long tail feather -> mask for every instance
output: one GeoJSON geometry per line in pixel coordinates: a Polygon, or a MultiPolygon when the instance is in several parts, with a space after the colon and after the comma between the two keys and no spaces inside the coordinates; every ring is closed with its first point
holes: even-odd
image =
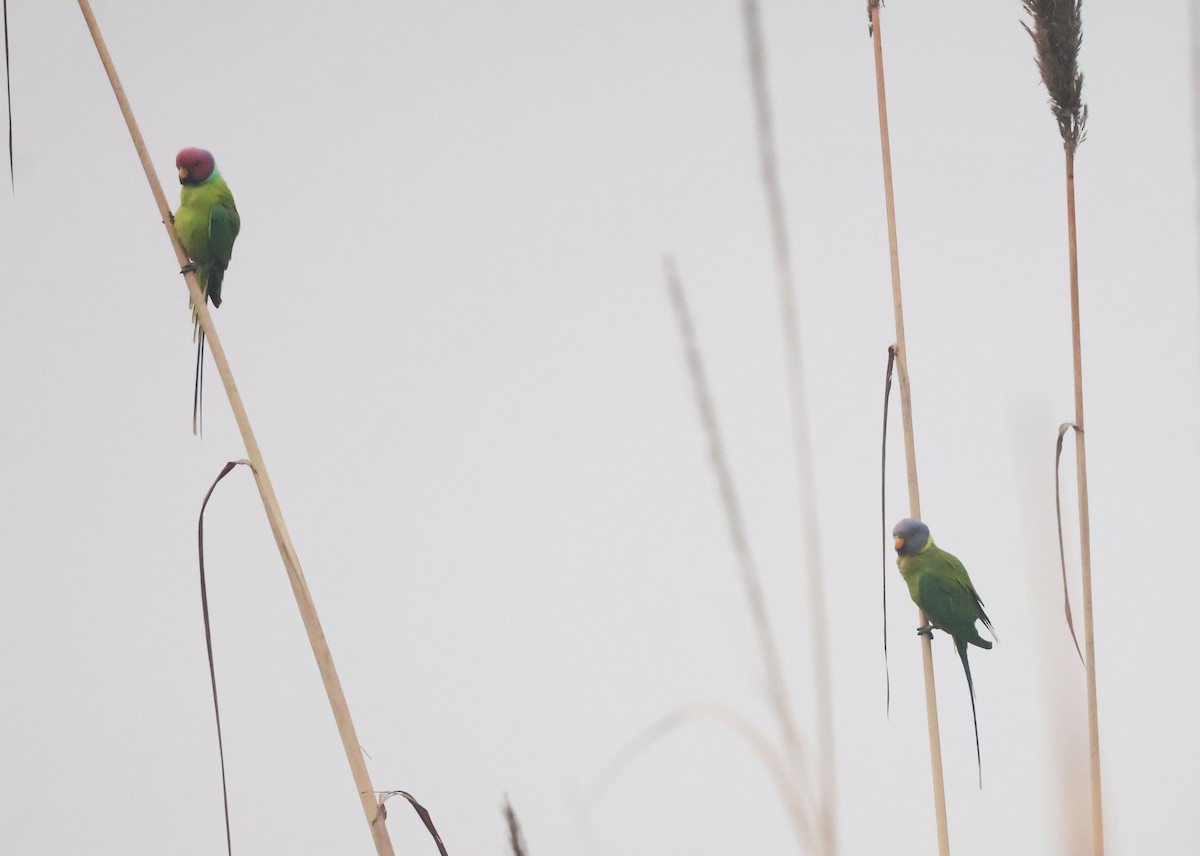
{"type": "Polygon", "coordinates": [[[205,338],[203,330],[199,330],[196,337],[197,345],[197,351],[194,386],[193,417],[193,434],[202,437],[203,411],[203,375],[205,338]]]}
{"type": "MultiPolygon", "coordinates": [[[[203,438],[203,377],[205,334],[199,323],[198,310],[193,303],[192,307],[193,329],[193,341],[197,343],[197,348],[193,400],[193,434],[203,438]]],[[[204,301],[208,302],[208,294],[209,276],[207,270],[202,268],[197,270],[196,275],[204,301]]]]}
{"type": "Polygon", "coordinates": [[[973,685],[973,681],[968,659],[967,642],[956,638],[955,644],[963,665],[968,685],[971,702],[977,757],[977,765],[980,790],[982,788],[981,754],[977,720],[975,695],[973,685]]]}

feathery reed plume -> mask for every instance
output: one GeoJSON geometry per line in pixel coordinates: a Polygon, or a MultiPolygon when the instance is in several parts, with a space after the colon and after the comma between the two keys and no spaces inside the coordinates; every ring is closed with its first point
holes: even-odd
{"type": "Polygon", "coordinates": [[[506,795],[504,807],[504,814],[509,833],[510,846],[513,852],[513,856],[526,856],[526,848],[519,822],[511,803],[506,795]]]}
{"type": "MultiPolygon", "coordinates": [[[[893,183],[879,8],[879,0],[868,0],[870,31],[873,40],[882,159],[896,340],[894,347],[902,415],[910,511],[910,517],[921,520],[912,413],[911,392],[908,374],[893,183]]],[[[939,851],[940,856],[949,856],[949,841],[937,706],[930,635],[923,635],[921,641],[926,703],[927,727],[931,761],[931,777],[939,851]]],[[[923,611],[918,609],[920,627],[928,623],[923,611]]]]}
{"type": "Polygon", "coordinates": [[[1033,28],[1023,21],[1022,25],[1034,41],[1036,52],[1036,64],[1049,96],[1049,102],[1065,146],[1072,155],[1086,135],[1087,108],[1082,99],[1083,76],[1078,67],[1078,55],[1082,41],[1081,16],[1081,0],[1022,0],[1024,9],[1034,22],[1033,28]]]}
{"type": "Polygon", "coordinates": [[[616,779],[649,749],[688,722],[704,719],[712,719],[726,726],[744,740],[755,753],[770,774],[786,810],[798,843],[803,851],[811,846],[813,837],[811,820],[808,811],[795,792],[791,770],[777,752],[771,741],[746,717],[732,709],[711,703],[696,702],[682,706],[662,717],[632,739],[597,777],[588,789],[589,796],[593,799],[599,798],[616,779]]]}
{"type": "Polygon", "coordinates": [[[726,456],[724,444],[684,290],[673,259],[667,257],[664,261],[664,272],[669,293],[679,325],[697,410],[709,444],[709,452],[734,551],[738,559],[747,600],[763,660],[769,698],[787,751],[791,753],[793,790],[800,788],[803,759],[781,660],[771,627],[758,569],[752,555],[739,502],[726,456]]]}
{"type": "MultiPolygon", "coordinates": [[[[189,270],[183,275],[191,300],[228,397],[239,429],[273,535],[282,558],[313,653],[316,660],[367,822],[379,856],[394,856],[380,804],[376,800],[347,703],[308,587],[259,448],[206,302],[194,272],[189,270]]],[[[88,0],[77,0],[121,111],[181,269],[190,262],[172,223],[171,212],[139,128],[88,0]]]]}
{"type": "MultiPolygon", "coordinates": [[[[820,849],[827,856],[837,853],[836,765],[824,574],[822,560],[814,462],[802,356],[799,338],[799,325],[786,216],[779,176],[761,21],[757,0],[742,0],[742,10],[755,115],[761,177],[766,198],[775,262],[788,381],[788,398],[794,447],[796,483],[800,494],[803,538],[808,589],[817,730],[816,738],[819,760],[817,771],[820,786],[820,849]]],[[[799,765],[798,743],[786,733],[788,752],[794,764],[799,765]]]]}
{"type": "Polygon", "coordinates": [[[1088,501],[1082,368],[1074,164],[1076,150],[1083,137],[1088,112],[1082,101],[1083,76],[1078,67],[1078,56],[1082,41],[1081,0],[1022,0],[1025,11],[1032,17],[1033,27],[1021,22],[1035,44],[1037,66],[1049,94],[1050,104],[1063,140],[1065,169],[1075,417],[1076,468],[1084,629],[1084,642],[1088,712],[1093,850],[1099,856],[1104,852],[1103,821],[1094,638],[1089,505],[1088,501]]]}

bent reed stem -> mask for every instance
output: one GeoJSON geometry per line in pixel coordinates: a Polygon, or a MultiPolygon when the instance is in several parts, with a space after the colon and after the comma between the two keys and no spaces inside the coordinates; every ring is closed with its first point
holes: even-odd
{"type": "MultiPolygon", "coordinates": [[[[189,271],[184,276],[191,300],[228,397],[258,486],[270,527],[285,567],[333,713],[378,856],[393,856],[394,852],[369,776],[342,688],[316,610],[260,451],[216,329],[194,273],[189,271]]],[[[77,0],[117,100],[180,266],[185,266],[189,261],[173,225],[169,206],[152,164],[143,138],[88,0],[77,0]]]]}

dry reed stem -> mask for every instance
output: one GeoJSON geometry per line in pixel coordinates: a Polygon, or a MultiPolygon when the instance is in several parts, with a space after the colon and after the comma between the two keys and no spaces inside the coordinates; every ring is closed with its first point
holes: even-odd
{"type": "Polygon", "coordinates": [[[665,715],[632,739],[597,777],[588,791],[591,798],[596,800],[635,761],[645,752],[689,721],[704,719],[713,719],[723,724],[747,742],[772,777],[785,808],[794,834],[802,850],[811,844],[813,839],[812,822],[806,809],[794,793],[790,768],[777,753],[770,740],[746,717],[732,709],[711,703],[695,702],[681,707],[665,715]]]}
{"type": "Polygon", "coordinates": [[[1085,655],[1088,714],[1093,849],[1095,856],[1102,856],[1104,849],[1103,817],[1094,637],[1089,504],[1088,500],[1080,316],[1074,168],[1075,154],[1086,133],[1087,108],[1082,99],[1083,76],[1079,69],[1078,57],[1082,42],[1081,0],[1023,0],[1023,6],[1033,24],[1021,23],[1034,41],[1038,69],[1049,96],[1050,105],[1063,141],[1066,190],[1075,419],[1075,434],[1085,655]]]}
{"type": "Polygon", "coordinates": [[[1088,498],[1082,368],[1074,178],[1074,147],[1065,146],[1069,265],[1075,399],[1075,434],[1081,565],[1089,739],[1089,756],[1092,814],[1093,853],[1097,856],[1104,856],[1103,808],[1099,737],[1090,539],[1090,518],[1088,498]]]}
{"type": "MultiPolygon", "coordinates": [[[[730,539],[737,557],[747,600],[764,664],[769,698],[781,731],[785,736],[791,733],[799,764],[803,761],[781,660],[771,627],[759,573],[751,551],[739,502],[725,451],[725,447],[686,298],[674,261],[669,257],[664,260],[664,272],[670,297],[678,321],[690,378],[699,416],[708,441],[709,453],[729,531],[730,539]]],[[[793,788],[798,790],[802,781],[798,770],[793,769],[793,788]]],[[[795,793],[796,800],[804,799],[802,793],[795,793]]]]}
{"type": "MultiPolygon", "coordinates": [[[[189,271],[184,276],[193,306],[219,373],[245,446],[270,526],[285,567],[329,700],[365,815],[379,856],[393,856],[393,850],[379,806],[376,801],[346,700],[314,605],[251,426],[219,338],[194,273],[189,271]]],[[[171,221],[171,212],[130,106],[88,0],[78,0],[80,7],[117,100],[162,218],[168,236],[182,268],[189,261],[171,221]]]]}
{"type": "MultiPolygon", "coordinates": [[[[910,517],[921,519],[912,415],[911,392],[908,374],[891,157],[887,113],[882,43],[878,0],[869,0],[869,8],[876,74],[877,94],[893,299],[896,334],[896,361],[901,403],[910,510],[910,517]]],[[[922,635],[921,641],[931,765],[931,779],[940,856],[948,856],[950,851],[938,717],[930,635],[922,635]]],[[[923,612],[918,608],[920,626],[925,626],[927,620],[923,612]]]]}
{"type": "MultiPolygon", "coordinates": [[[[814,462],[802,356],[799,338],[799,323],[783,196],[779,179],[761,23],[757,0],[743,0],[742,9],[754,106],[761,176],[767,203],[775,261],[788,380],[788,398],[795,457],[796,480],[801,500],[801,519],[807,573],[817,729],[818,772],[821,798],[820,839],[822,852],[829,856],[837,853],[837,789],[831,677],[829,659],[825,587],[820,538],[814,462]]],[[[793,725],[784,737],[798,776],[804,774],[799,765],[798,743],[793,725]]]]}

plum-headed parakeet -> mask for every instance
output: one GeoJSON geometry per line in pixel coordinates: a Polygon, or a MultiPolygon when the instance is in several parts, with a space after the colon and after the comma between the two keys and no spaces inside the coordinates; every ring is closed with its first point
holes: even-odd
{"type": "MultiPolygon", "coordinates": [[[[217,170],[212,153],[200,148],[186,148],[177,153],[176,164],[181,187],[180,206],[174,216],[174,227],[192,263],[185,270],[194,270],[202,293],[216,307],[221,306],[223,278],[231,257],[233,245],[240,228],[240,220],[231,191],[217,170]]],[[[203,330],[196,337],[198,342],[193,423],[194,433],[198,431],[202,410],[202,381],[204,339],[203,330]]]]}
{"type": "Polygon", "coordinates": [[[977,756],[981,779],[981,763],[973,681],[966,648],[970,644],[986,649],[992,648],[992,643],[982,638],[975,627],[978,620],[995,636],[990,620],[963,564],[959,559],[935,545],[925,524],[917,520],[907,518],[900,521],[893,529],[898,567],[907,584],[911,598],[924,613],[929,623],[918,630],[918,634],[930,634],[933,627],[952,635],[965,672],[971,699],[977,756]]]}

